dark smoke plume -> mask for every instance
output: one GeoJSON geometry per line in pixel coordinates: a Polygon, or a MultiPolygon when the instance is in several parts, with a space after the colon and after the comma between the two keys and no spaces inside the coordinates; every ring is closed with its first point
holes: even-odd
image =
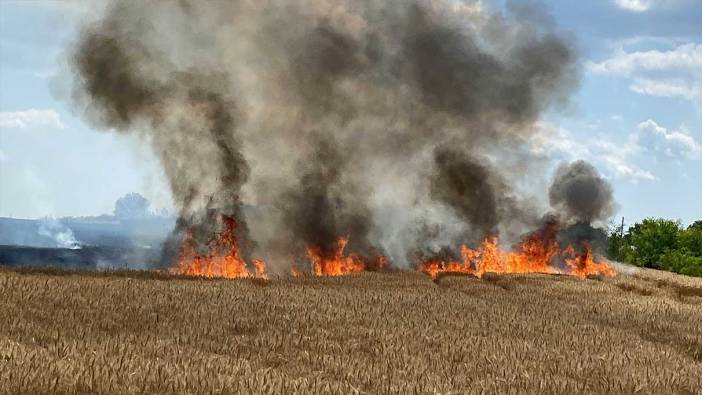
{"type": "Polygon", "coordinates": [[[606,220],[613,214],[614,206],[611,186],[597,171],[592,165],[583,161],[577,161],[570,164],[563,164],[557,169],[549,191],[549,199],[552,206],[565,216],[566,220],[589,224],[593,222],[606,220]]]}
{"type": "Polygon", "coordinates": [[[431,182],[431,197],[451,207],[465,221],[471,226],[471,233],[481,238],[497,231],[498,220],[497,193],[491,179],[491,173],[484,165],[465,156],[463,152],[441,148],[434,151],[435,169],[431,182]]]}
{"type": "MultiPolygon", "coordinates": [[[[365,255],[383,248],[400,264],[410,251],[426,247],[414,245],[420,230],[437,226],[446,232],[439,244],[457,239],[476,241],[490,234],[522,233],[540,217],[520,181],[531,177],[529,140],[538,131],[534,124],[545,109],[562,106],[577,84],[576,57],[571,43],[540,10],[509,2],[504,10],[476,1],[432,0],[393,2],[358,0],[116,1],[98,22],[84,27],[70,58],[76,75],[74,102],[95,125],[125,133],[139,133],[149,142],[165,169],[180,217],[170,246],[176,249],[182,229],[194,229],[194,237],[203,242],[220,226],[218,218],[224,215],[236,218],[244,257],[251,254],[288,261],[311,243],[327,253],[339,237],[349,237],[349,251],[365,255]],[[250,223],[246,221],[243,202],[256,207],[250,223]]],[[[582,221],[603,217],[607,212],[579,214],[556,198],[555,204],[582,221]]]]}
{"type": "Polygon", "coordinates": [[[561,223],[558,238],[561,246],[572,245],[581,252],[583,246],[588,246],[599,252],[604,251],[607,243],[606,231],[600,227],[610,218],[614,211],[614,202],[612,189],[610,185],[597,171],[592,165],[583,161],[577,161],[569,164],[561,164],[556,171],[549,190],[549,198],[551,206],[558,211],[561,223]]]}
{"type": "Polygon", "coordinates": [[[147,37],[155,31],[138,12],[159,10],[149,6],[140,6],[132,2],[120,2],[115,5],[100,22],[85,29],[79,41],[72,60],[78,75],[75,94],[76,101],[85,105],[87,117],[97,125],[125,132],[141,132],[152,145],[162,164],[169,179],[172,194],[180,212],[177,228],[166,252],[168,259],[172,256],[182,230],[188,228],[203,245],[217,228],[223,214],[241,219],[238,236],[242,239],[240,245],[250,245],[246,224],[242,217],[240,197],[241,187],[249,177],[249,168],[241,152],[241,142],[237,132],[239,114],[234,93],[227,88],[227,74],[221,71],[194,68],[178,69],[159,48],[149,46],[147,37]]]}
{"type": "MultiPolygon", "coordinates": [[[[566,41],[550,32],[539,36],[530,36],[533,26],[523,26],[526,36],[516,41],[502,54],[492,52],[481,46],[480,41],[493,39],[498,42],[488,44],[504,45],[498,41],[509,37],[475,36],[461,29],[451,21],[429,14],[426,9],[417,3],[409,8],[408,25],[409,29],[403,39],[403,46],[413,82],[425,102],[433,108],[462,116],[471,120],[493,115],[503,117],[503,121],[511,123],[532,122],[567,86],[569,69],[575,57],[566,41]]],[[[508,29],[513,26],[500,26],[500,22],[495,21],[492,27],[508,29]]]]}
{"type": "MultiPolygon", "coordinates": [[[[284,221],[287,226],[297,237],[296,242],[303,242],[305,246],[316,246],[322,257],[332,258],[337,248],[337,242],[340,237],[354,237],[349,239],[349,250],[368,253],[372,247],[367,238],[371,222],[371,214],[362,195],[350,185],[346,185],[343,176],[348,159],[335,145],[334,141],[327,136],[315,135],[309,139],[313,146],[312,151],[307,159],[298,164],[300,177],[298,183],[281,199],[280,208],[284,214],[284,221]]],[[[291,249],[296,248],[292,244],[291,249]]]]}

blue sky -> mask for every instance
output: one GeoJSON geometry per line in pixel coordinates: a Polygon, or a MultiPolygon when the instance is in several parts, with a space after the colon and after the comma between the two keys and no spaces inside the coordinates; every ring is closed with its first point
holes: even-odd
{"type": "MultiPolygon", "coordinates": [[[[591,161],[613,184],[619,208],[618,217],[625,216],[627,224],[651,216],[681,219],[684,225],[702,217],[702,22],[702,3],[698,0],[546,0],[541,3],[561,28],[574,37],[581,55],[582,81],[567,110],[545,114],[538,126],[545,131],[532,147],[534,152],[560,160],[585,159],[591,161]]],[[[75,35],[78,24],[98,14],[93,2],[0,0],[0,216],[31,218],[46,216],[91,215],[111,212],[116,199],[129,192],[140,192],[150,199],[156,208],[169,208],[171,202],[163,173],[149,149],[135,138],[91,129],[69,105],[70,85],[62,58],[65,49],[75,35]]]]}

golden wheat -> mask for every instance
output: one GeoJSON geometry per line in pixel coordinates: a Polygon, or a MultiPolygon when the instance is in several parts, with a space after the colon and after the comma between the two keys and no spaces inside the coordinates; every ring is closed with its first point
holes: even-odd
{"type": "Polygon", "coordinates": [[[337,278],[299,278],[260,280],[197,280],[142,273],[74,274],[57,272],[1,270],[0,275],[0,391],[8,393],[448,393],[635,393],[700,393],[702,386],[702,280],[642,270],[637,276],[580,280],[563,276],[531,275],[489,275],[482,280],[466,277],[444,277],[435,282],[423,275],[412,273],[380,274],[369,273],[337,278]]]}

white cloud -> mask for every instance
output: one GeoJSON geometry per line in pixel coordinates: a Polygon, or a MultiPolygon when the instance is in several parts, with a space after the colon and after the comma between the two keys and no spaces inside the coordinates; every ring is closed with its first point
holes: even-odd
{"type": "Polygon", "coordinates": [[[605,169],[608,175],[615,178],[626,179],[633,183],[656,180],[656,176],[649,171],[641,168],[634,163],[635,157],[641,150],[637,143],[636,136],[631,135],[625,144],[617,144],[601,137],[584,140],[576,140],[569,131],[552,124],[541,122],[538,126],[541,131],[533,136],[531,142],[532,153],[552,157],[561,157],[566,160],[584,159],[592,163],[597,167],[605,169]]]}
{"type": "Polygon", "coordinates": [[[627,179],[634,183],[641,181],[651,181],[656,180],[655,175],[649,171],[641,168],[633,163],[633,158],[640,150],[635,140],[630,136],[629,140],[624,144],[616,144],[610,141],[599,139],[594,140],[592,144],[595,154],[591,160],[602,162],[616,177],[627,179]]]}
{"type": "Polygon", "coordinates": [[[630,88],[633,92],[644,95],[671,98],[680,98],[692,101],[699,100],[702,96],[702,86],[697,82],[689,82],[678,79],[663,79],[659,80],[644,78],[637,79],[631,84],[630,88]]]}
{"type": "Polygon", "coordinates": [[[17,129],[23,129],[42,126],[63,129],[65,126],[61,120],[60,116],[55,110],[47,109],[29,109],[29,110],[10,112],[0,112],[0,128],[17,129]]]}
{"type": "Polygon", "coordinates": [[[638,71],[664,71],[672,69],[681,69],[691,71],[700,71],[702,68],[702,45],[691,43],[679,45],[679,46],[669,51],[661,51],[655,50],[645,51],[627,52],[620,48],[614,56],[600,63],[591,63],[587,65],[591,72],[603,74],[630,75],[638,71]]]}
{"type": "Polygon", "coordinates": [[[684,127],[676,130],[669,130],[659,125],[654,121],[650,119],[641,123],[637,127],[641,143],[644,147],[652,151],[662,153],[669,157],[675,158],[684,157],[694,160],[702,158],[702,145],[694,139],[684,127]]]}
{"type": "Polygon", "coordinates": [[[662,5],[672,2],[672,0],[614,0],[615,4],[619,7],[628,11],[639,12],[644,12],[649,10],[655,6],[662,5]]]}
{"type": "Polygon", "coordinates": [[[638,94],[658,97],[683,99],[691,102],[702,109],[702,45],[693,43],[686,43],[678,46],[668,51],[653,50],[649,51],[627,52],[622,48],[618,49],[614,56],[599,63],[592,62],[588,64],[588,68],[593,74],[622,76],[631,79],[630,90],[638,94]]]}
{"type": "Polygon", "coordinates": [[[626,9],[631,11],[640,12],[646,11],[650,8],[652,1],[650,0],[615,0],[616,5],[621,8],[626,9]]]}

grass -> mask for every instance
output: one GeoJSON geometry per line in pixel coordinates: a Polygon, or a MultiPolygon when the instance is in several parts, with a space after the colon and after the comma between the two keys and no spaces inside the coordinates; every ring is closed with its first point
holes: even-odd
{"type": "Polygon", "coordinates": [[[47,270],[0,270],[0,392],[15,393],[335,393],[572,393],[700,393],[702,386],[702,280],[646,270],[632,276],[581,280],[563,276],[529,275],[488,275],[482,280],[460,276],[445,276],[434,282],[424,275],[412,273],[369,273],[339,278],[291,278],[270,280],[203,280],[143,272],[85,274],[47,270]]]}

